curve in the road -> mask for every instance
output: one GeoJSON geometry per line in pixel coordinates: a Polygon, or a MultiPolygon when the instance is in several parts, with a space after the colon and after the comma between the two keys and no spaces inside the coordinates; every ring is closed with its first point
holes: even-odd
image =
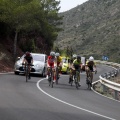
{"type": "Polygon", "coordinates": [[[36,84],[39,90],[48,96],[60,102],[68,105],[81,110],[94,114],[108,119],[111,120],[116,120],[116,119],[108,117],[109,116],[105,116],[98,113],[93,112],[89,110],[76,106],[64,101],[57,98],[51,95],[46,92],[39,86],[41,81],[45,80],[45,77],[44,79],[40,79],[37,83],[38,84],[36,84]]]}

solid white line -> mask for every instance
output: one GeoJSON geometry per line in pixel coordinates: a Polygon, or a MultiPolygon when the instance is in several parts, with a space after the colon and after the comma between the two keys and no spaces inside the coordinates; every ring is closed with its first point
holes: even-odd
{"type": "Polygon", "coordinates": [[[2,73],[2,71],[0,74],[3,75],[1,74],[5,75],[3,74],[10,74],[15,72],[6,72],[2,73]]]}
{"type": "Polygon", "coordinates": [[[116,120],[116,119],[105,116],[94,112],[88,110],[77,106],[71,104],[61,100],[49,94],[44,91],[43,90],[39,85],[41,81],[42,81],[46,78],[39,80],[36,85],[37,85],[38,89],[45,94],[50,97],[58,101],[73,107],[87,112],[100,116],[106,118],[110,120],[116,120]]]}

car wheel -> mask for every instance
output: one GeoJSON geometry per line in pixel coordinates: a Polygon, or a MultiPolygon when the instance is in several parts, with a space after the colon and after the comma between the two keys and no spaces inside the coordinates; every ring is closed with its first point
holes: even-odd
{"type": "Polygon", "coordinates": [[[15,76],[16,75],[19,75],[19,72],[14,71],[15,76]]]}

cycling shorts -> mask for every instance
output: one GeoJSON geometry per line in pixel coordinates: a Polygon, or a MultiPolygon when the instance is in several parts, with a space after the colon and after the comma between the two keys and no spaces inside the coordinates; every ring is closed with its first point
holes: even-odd
{"type": "Polygon", "coordinates": [[[88,66],[89,69],[92,73],[94,71],[92,66],[88,66]]]}

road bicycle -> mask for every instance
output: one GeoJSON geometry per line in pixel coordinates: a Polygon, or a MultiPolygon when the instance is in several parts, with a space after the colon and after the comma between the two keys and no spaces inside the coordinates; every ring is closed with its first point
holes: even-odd
{"type": "Polygon", "coordinates": [[[26,80],[27,83],[29,78],[30,79],[31,78],[30,73],[31,66],[34,66],[31,64],[21,64],[25,66],[23,66],[25,72],[26,80]]]}
{"type": "Polygon", "coordinates": [[[80,87],[79,82],[80,77],[79,79],[80,75],[79,69],[76,69],[75,71],[75,75],[73,76],[75,80],[76,89],[78,89],[80,87]]]}
{"type": "Polygon", "coordinates": [[[92,90],[91,89],[92,85],[92,77],[93,75],[91,74],[95,73],[96,75],[97,71],[93,71],[89,70],[87,79],[86,80],[86,84],[88,85],[88,89],[92,90]]]}
{"type": "Polygon", "coordinates": [[[53,83],[54,85],[53,79],[54,81],[53,77],[54,79],[54,73],[51,65],[48,69],[49,69],[48,79],[49,85],[49,87],[50,85],[52,89],[53,87],[53,83]]]}

